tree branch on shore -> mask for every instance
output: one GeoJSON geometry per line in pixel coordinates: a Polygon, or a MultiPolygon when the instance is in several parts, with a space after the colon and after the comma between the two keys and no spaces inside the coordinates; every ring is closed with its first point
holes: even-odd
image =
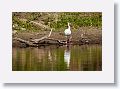
{"type": "Polygon", "coordinates": [[[52,30],[52,28],[49,34],[38,39],[31,40],[32,42],[37,43],[42,40],[47,38],[51,36],[52,30]]]}
{"type": "Polygon", "coordinates": [[[34,39],[34,40],[29,41],[16,37],[12,39],[15,40],[16,40],[22,43],[24,43],[28,46],[39,46],[37,45],[47,42],[45,43],[52,44],[65,44],[65,42],[63,42],[57,39],[49,38],[50,37],[52,33],[52,28],[48,35],[42,37],[38,39],[34,39]],[[52,41],[54,42],[51,42],[52,41]]]}

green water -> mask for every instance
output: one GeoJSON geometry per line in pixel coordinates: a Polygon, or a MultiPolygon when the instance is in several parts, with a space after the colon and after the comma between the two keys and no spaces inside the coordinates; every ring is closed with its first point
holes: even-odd
{"type": "Polygon", "coordinates": [[[75,46],[68,46],[70,47],[64,46],[59,47],[55,46],[51,46],[36,48],[13,48],[12,57],[12,70],[15,71],[102,71],[102,46],[100,45],[87,45],[77,46],[79,45],[75,46]]]}

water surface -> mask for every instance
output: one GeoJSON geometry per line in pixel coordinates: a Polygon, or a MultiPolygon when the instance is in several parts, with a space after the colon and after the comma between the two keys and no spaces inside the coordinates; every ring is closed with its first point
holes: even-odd
{"type": "Polygon", "coordinates": [[[43,46],[39,48],[13,48],[12,59],[12,70],[15,71],[101,71],[102,69],[102,46],[100,45],[84,45],[78,46],[80,45],[76,45],[74,46],[59,46],[61,47],[53,46],[43,46]]]}

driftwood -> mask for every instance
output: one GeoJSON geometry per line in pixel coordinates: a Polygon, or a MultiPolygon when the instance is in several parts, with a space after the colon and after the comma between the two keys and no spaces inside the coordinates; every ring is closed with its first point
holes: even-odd
{"type": "Polygon", "coordinates": [[[49,34],[38,39],[36,39],[28,41],[17,37],[13,38],[13,40],[16,40],[22,43],[26,44],[26,46],[32,46],[36,47],[40,45],[42,45],[45,44],[43,45],[48,44],[57,44],[61,45],[62,43],[62,45],[66,43],[63,41],[61,41],[57,39],[49,38],[50,37],[52,33],[52,28],[49,34]]]}
{"type": "Polygon", "coordinates": [[[30,41],[24,40],[20,38],[16,37],[12,39],[15,40],[16,40],[22,43],[25,43],[27,47],[28,46],[37,46],[37,45],[30,41]]]}
{"type": "Polygon", "coordinates": [[[43,41],[47,41],[47,43],[52,44],[53,43],[54,44],[66,44],[66,41],[62,41],[57,39],[49,38],[48,38],[43,41]],[[54,42],[52,42],[52,41],[53,41],[54,42]]]}
{"type": "Polygon", "coordinates": [[[52,30],[52,28],[49,34],[49,35],[44,36],[38,39],[31,40],[31,42],[37,43],[44,39],[46,39],[51,36],[52,30]]]}

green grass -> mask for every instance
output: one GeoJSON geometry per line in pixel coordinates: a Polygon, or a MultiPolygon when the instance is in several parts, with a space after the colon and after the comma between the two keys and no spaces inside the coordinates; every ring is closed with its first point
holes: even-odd
{"type": "MultiPolygon", "coordinates": [[[[40,12],[42,13],[38,12],[13,12],[12,18],[13,20],[13,24],[18,24],[18,28],[16,30],[20,30],[19,28],[26,28],[27,30],[34,31],[41,30],[40,27],[38,27],[29,22],[32,21],[42,21],[44,25],[46,25],[50,27],[50,28],[54,28],[56,31],[65,30],[63,29],[67,28],[67,23],[69,22],[71,23],[71,27],[74,29],[79,29],[79,27],[89,27],[87,26],[102,28],[102,13],[100,12],[56,12],[58,13],[50,12],[40,12]],[[27,21],[20,21],[20,18],[27,19],[27,21]]],[[[44,30],[43,28],[42,30],[44,30]]]]}
{"type": "Polygon", "coordinates": [[[21,28],[24,28],[28,31],[38,31],[36,30],[41,29],[29,22],[29,20],[27,21],[22,21],[18,18],[14,17],[13,20],[13,24],[17,24],[18,26],[14,29],[20,31],[21,31],[21,28]]]}
{"type": "Polygon", "coordinates": [[[74,13],[62,13],[64,14],[60,15],[59,20],[56,24],[55,22],[51,23],[51,27],[55,28],[56,29],[63,28],[64,27],[65,29],[67,22],[70,22],[72,24],[73,28],[78,29],[80,27],[92,26],[95,27],[101,27],[102,25],[102,18],[101,13],[99,16],[99,14],[96,16],[84,16],[82,17],[78,15],[81,13],[72,14],[74,13]]]}

